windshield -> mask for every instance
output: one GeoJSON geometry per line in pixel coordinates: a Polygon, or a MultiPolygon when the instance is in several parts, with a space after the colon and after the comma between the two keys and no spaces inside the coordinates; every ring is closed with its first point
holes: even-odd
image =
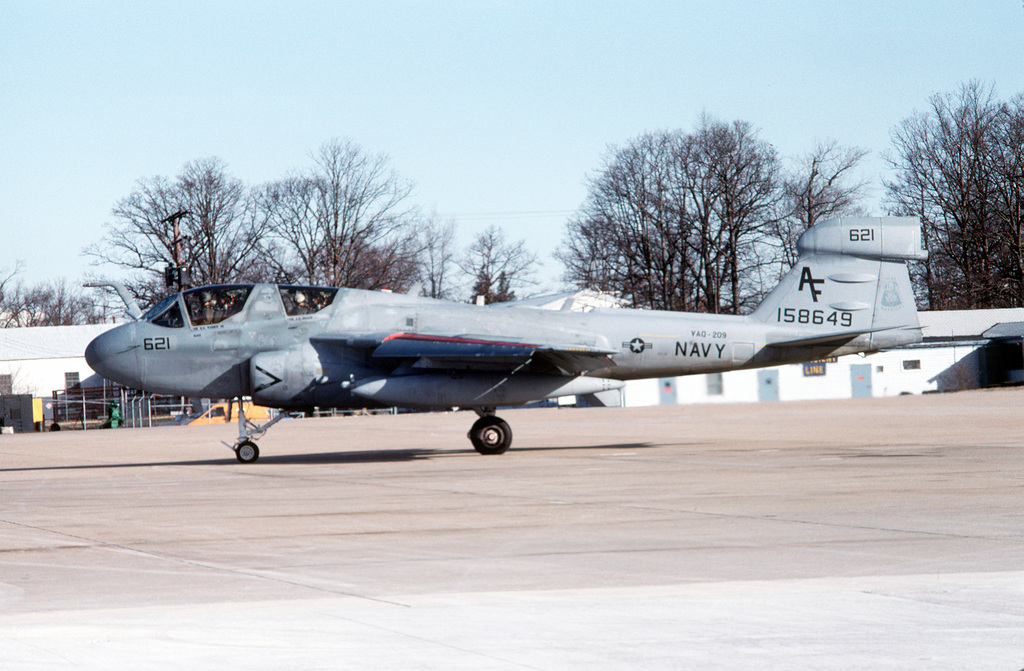
{"type": "Polygon", "coordinates": [[[221,286],[202,287],[188,291],[183,294],[189,318],[193,326],[217,324],[237,314],[242,310],[249,295],[254,285],[225,285],[221,286]]]}
{"type": "Polygon", "coordinates": [[[141,320],[149,321],[161,314],[171,303],[176,302],[177,294],[173,294],[164,298],[153,306],[142,316],[141,320]]]}
{"type": "Polygon", "coordinates": [[[279,291],[287,316],[295,316],[311,314],[318,312],[331,304],[337,292],[336,288],[327,288],[303,286],[279,286],[279,291]]]}
{"type": "Polygon", "coordinates": [[[152,318],[151,323],[155,325],[171,328],[183,328],[184,322],[178,303],[175,301],[171,306],[157,317],[152,318]]]}

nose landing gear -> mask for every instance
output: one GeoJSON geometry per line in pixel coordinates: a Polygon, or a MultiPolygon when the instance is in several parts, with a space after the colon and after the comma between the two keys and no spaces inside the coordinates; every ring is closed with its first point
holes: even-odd
{"type": "Polygon", "coordinates": [[[259,448],[253,439],[258,439],[277,422],[290,416],[289,414],[281,412],[264,424],[258,424],[248,419],[245,415],[245,407],[239,398],[238,403],[239,412],[238,419],[239,436],[234,444],[222,443],[234,451],[237,460],[241,463],[253,463],[259,459],[259,448]]]}

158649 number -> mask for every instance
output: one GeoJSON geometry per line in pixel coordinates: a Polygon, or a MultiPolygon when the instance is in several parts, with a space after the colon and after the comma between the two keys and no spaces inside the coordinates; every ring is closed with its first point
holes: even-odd
{"type": "Polygon", "coordinates": [[[829,324],[846,327],[852,326],[852,313],[840,311],[831,311],[789,308],[779,307],[776,320],[781,323],[791,323],[821,325],[829,324]]]}

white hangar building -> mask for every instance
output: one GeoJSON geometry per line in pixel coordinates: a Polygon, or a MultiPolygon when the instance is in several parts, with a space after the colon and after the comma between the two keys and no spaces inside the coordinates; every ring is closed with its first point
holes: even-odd
{"type": "Polygon", "coordinates": [[[86,387],[102,386],[103,382],[88,366],[84,357],[84,351],[89,342],[98,335],[116,326],[117,324],[11,328],[0,329],[0,394],[30,394],[35,397],[51,398],[54,390],[62,390],[79,385],[86,387]]]}

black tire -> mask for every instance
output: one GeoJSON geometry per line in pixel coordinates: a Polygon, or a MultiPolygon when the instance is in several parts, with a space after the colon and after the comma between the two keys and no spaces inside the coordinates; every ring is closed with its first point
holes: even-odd
{"type": "Polygon", "coordinates": [[[259,450],[256,444],[252,441],[248,440],[244,440],[238,444],[235,450],[237,460],[242,463],[252,463],[258,460],[259,456],[259,450]]]}
{"type": "Polygon", "coordinates": [[[474,423],[468,435],[476,452],[485,455],[497,455],[502,454],[508,450],[512,442],[512,432],[510,426],[503,420],[494,416],[487,416],[479,419],[474,423]]]}

